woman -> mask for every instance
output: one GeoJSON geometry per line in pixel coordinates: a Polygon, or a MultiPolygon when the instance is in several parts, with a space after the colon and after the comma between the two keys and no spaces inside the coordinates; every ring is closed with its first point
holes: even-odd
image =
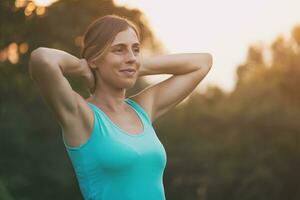
{"type": "Polygon", "coordinates": [[[47,104],[53,112],[61,127],[64,144],[72,163],[84,199],[111,200],[161,200],[165,199],[163,183],[163,174],[166,163],[166,153],[153,128],[152,123],[159,117],[174,107],[192,92],[209,71],[212,65],[212,56],[207,53],[179,54],[158,56],[142,60],[140,53],[140,38],[138,30],[133,23],[126,19],[115,15],[108,15],[94,21],[88,28],[84,36],[84,44],[81,59],[59,50],[40,47],[34,50],[31,54],[29,71],[32,79],[34,80],[47,104]],[[125,98],[126,90],[133,86],[139,76],[153,75],[154,74],[173,74],[173,76],[157,84],[150,86],[129,98],[125,98]],[[64,75],[83,77],[91,93],[90,97],[85,99],[73,90],[64,75]]]}

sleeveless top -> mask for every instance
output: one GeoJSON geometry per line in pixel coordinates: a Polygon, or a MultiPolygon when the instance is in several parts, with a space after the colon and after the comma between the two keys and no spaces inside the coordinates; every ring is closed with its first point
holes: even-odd
{"type": "Polygon", "coordinates": [[[89,139],[83,144],[76,147],[72,147],[67,144],[63,135],[63,142],[73,167],[83,198],[89,200],[165,200],[163,181],[163,175],[166,164],[166,153],[164,148],[157,136],[148,115],[140,105],[130,98],[124,100],[137,114],[143,126],[143,132],[136,134],[130,134],[120,128],[110,120],[108,116],[97,106],[88,102],[89,107],[92,109],[94,117],[93,126],[89,139]]]}

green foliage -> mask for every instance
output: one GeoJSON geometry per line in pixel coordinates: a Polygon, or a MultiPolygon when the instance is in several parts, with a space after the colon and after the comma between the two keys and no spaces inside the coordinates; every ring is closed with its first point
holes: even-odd
{"type": "MultiPolygon", "coordinates": [[[[208,199],[213,200],[249,200],[284,199],[295,200],[300,198],[300,176],[297,172],[300,161],[300,134],[300,94],[298,89],[300,72],[300,27],[294,27],[291,38],[277,38],[270,47],[255,45],[249,47],[247,59],[237,69],[237,81],[234,91],[226,93],[217,87],[209,87],[205,93],[193,93],[189,99],[154,123],[156,131],[167,151],[167,166],[164,177],[164,182],[167,199],[180,200],[208,199]],[[271,55],[271,59],[267,61],[266,50],[271,55]]],[[[14,9],[14,1],[5,0],[0,3],[0,23],[1,31],[0,50],[13,42],[19,43],[28,42],[28,51],[20,56],[18,62],[13,64],[7,60],[0,63],[0,137],[0,200],[19,199],[82,199],[71,164],[63,145],[59,125],[39,95],[28,74],[28,55],[35,47],[44,46],[61,49],[79,56],[80,49],[73,40],[82,34],[86,26],[92,19],[107,14],[115,13],[127,16],[138,24],[142,32],[143,44],[153,51],[158,51],[159,48],[140,12],[115,6],[111,1],[100,1],[96,0],[82,1],[67,0],[57,2],[46,9],[46,14],[42,16],[33,15],[24,17],[24,8],[14,9]]],[[[80,80],[69,78],[73,88],[85,97],[88,92],[80,80]]],[[[127,95],[133,94],[145,87],[147,83],[140,81],[127,95]]]]}

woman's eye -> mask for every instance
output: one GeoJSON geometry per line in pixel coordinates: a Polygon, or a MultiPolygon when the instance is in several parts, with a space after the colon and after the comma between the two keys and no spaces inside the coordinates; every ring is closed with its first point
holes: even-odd
{"type": "MultiPolygon", "coordinates": [[[[124,49],[116,49],[113,51],[118,52],[124,52],[124,49]]],[[[140,51],[140,49],[139,48],[135,48],[134,50],[133,48],[133,51],[139,53],[140,51]]]]}

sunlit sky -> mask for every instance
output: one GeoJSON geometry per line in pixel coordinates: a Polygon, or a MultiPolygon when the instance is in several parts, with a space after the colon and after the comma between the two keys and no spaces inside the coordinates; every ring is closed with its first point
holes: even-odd
{"type": "Polygon", "coordinates": [[[288,38],[292,28],[296,25],[300,23],[300,0],[228,0],[224,1],[218,0],[187,0],[183,1],[165,0],[113,0],[116,4],[139,9],[144,13],[151,26],[155,34],[170,53],[209,52],[214,56],[214,64],[212,69],[200,85],[205,87],[209,84],[216,85],[227,91],[233,90],[235,80],[235,70],[238,65],[245,61],[247,50],[250,44],[263,42],[265,45],[269,45],[277,36],[282,35],[288,38]]]}
{"type": "MultiPolygon", "coordinates": [[[[261,43],[265,45],[270,45],[275,38],[281,35],[288,37],[292,28],[296,25],[300,24],[300,0],[228,0],[224,1],[218,0],[187,0],[183,1],[165,0],[113,0],[117,5],[121,5],[130,8],[137,8],[143,12],[147,19],[153,32],[165,47],[168,53],[210,52],[214,58],[213,68],[201,83],[199,89],[204,88],[209,84],[218,86],[227,91],[231,91],[234,86],[236,78],[236,67],[245,61],[248,47],[252,44],[261,43]]],[[[145,77],[151,82],[156,82],[164,79],[169,76],[156,76],[145,77]]],[[[42,4],[47,4],[47,2],[57,0],[34,0],[42,4]]]]}

